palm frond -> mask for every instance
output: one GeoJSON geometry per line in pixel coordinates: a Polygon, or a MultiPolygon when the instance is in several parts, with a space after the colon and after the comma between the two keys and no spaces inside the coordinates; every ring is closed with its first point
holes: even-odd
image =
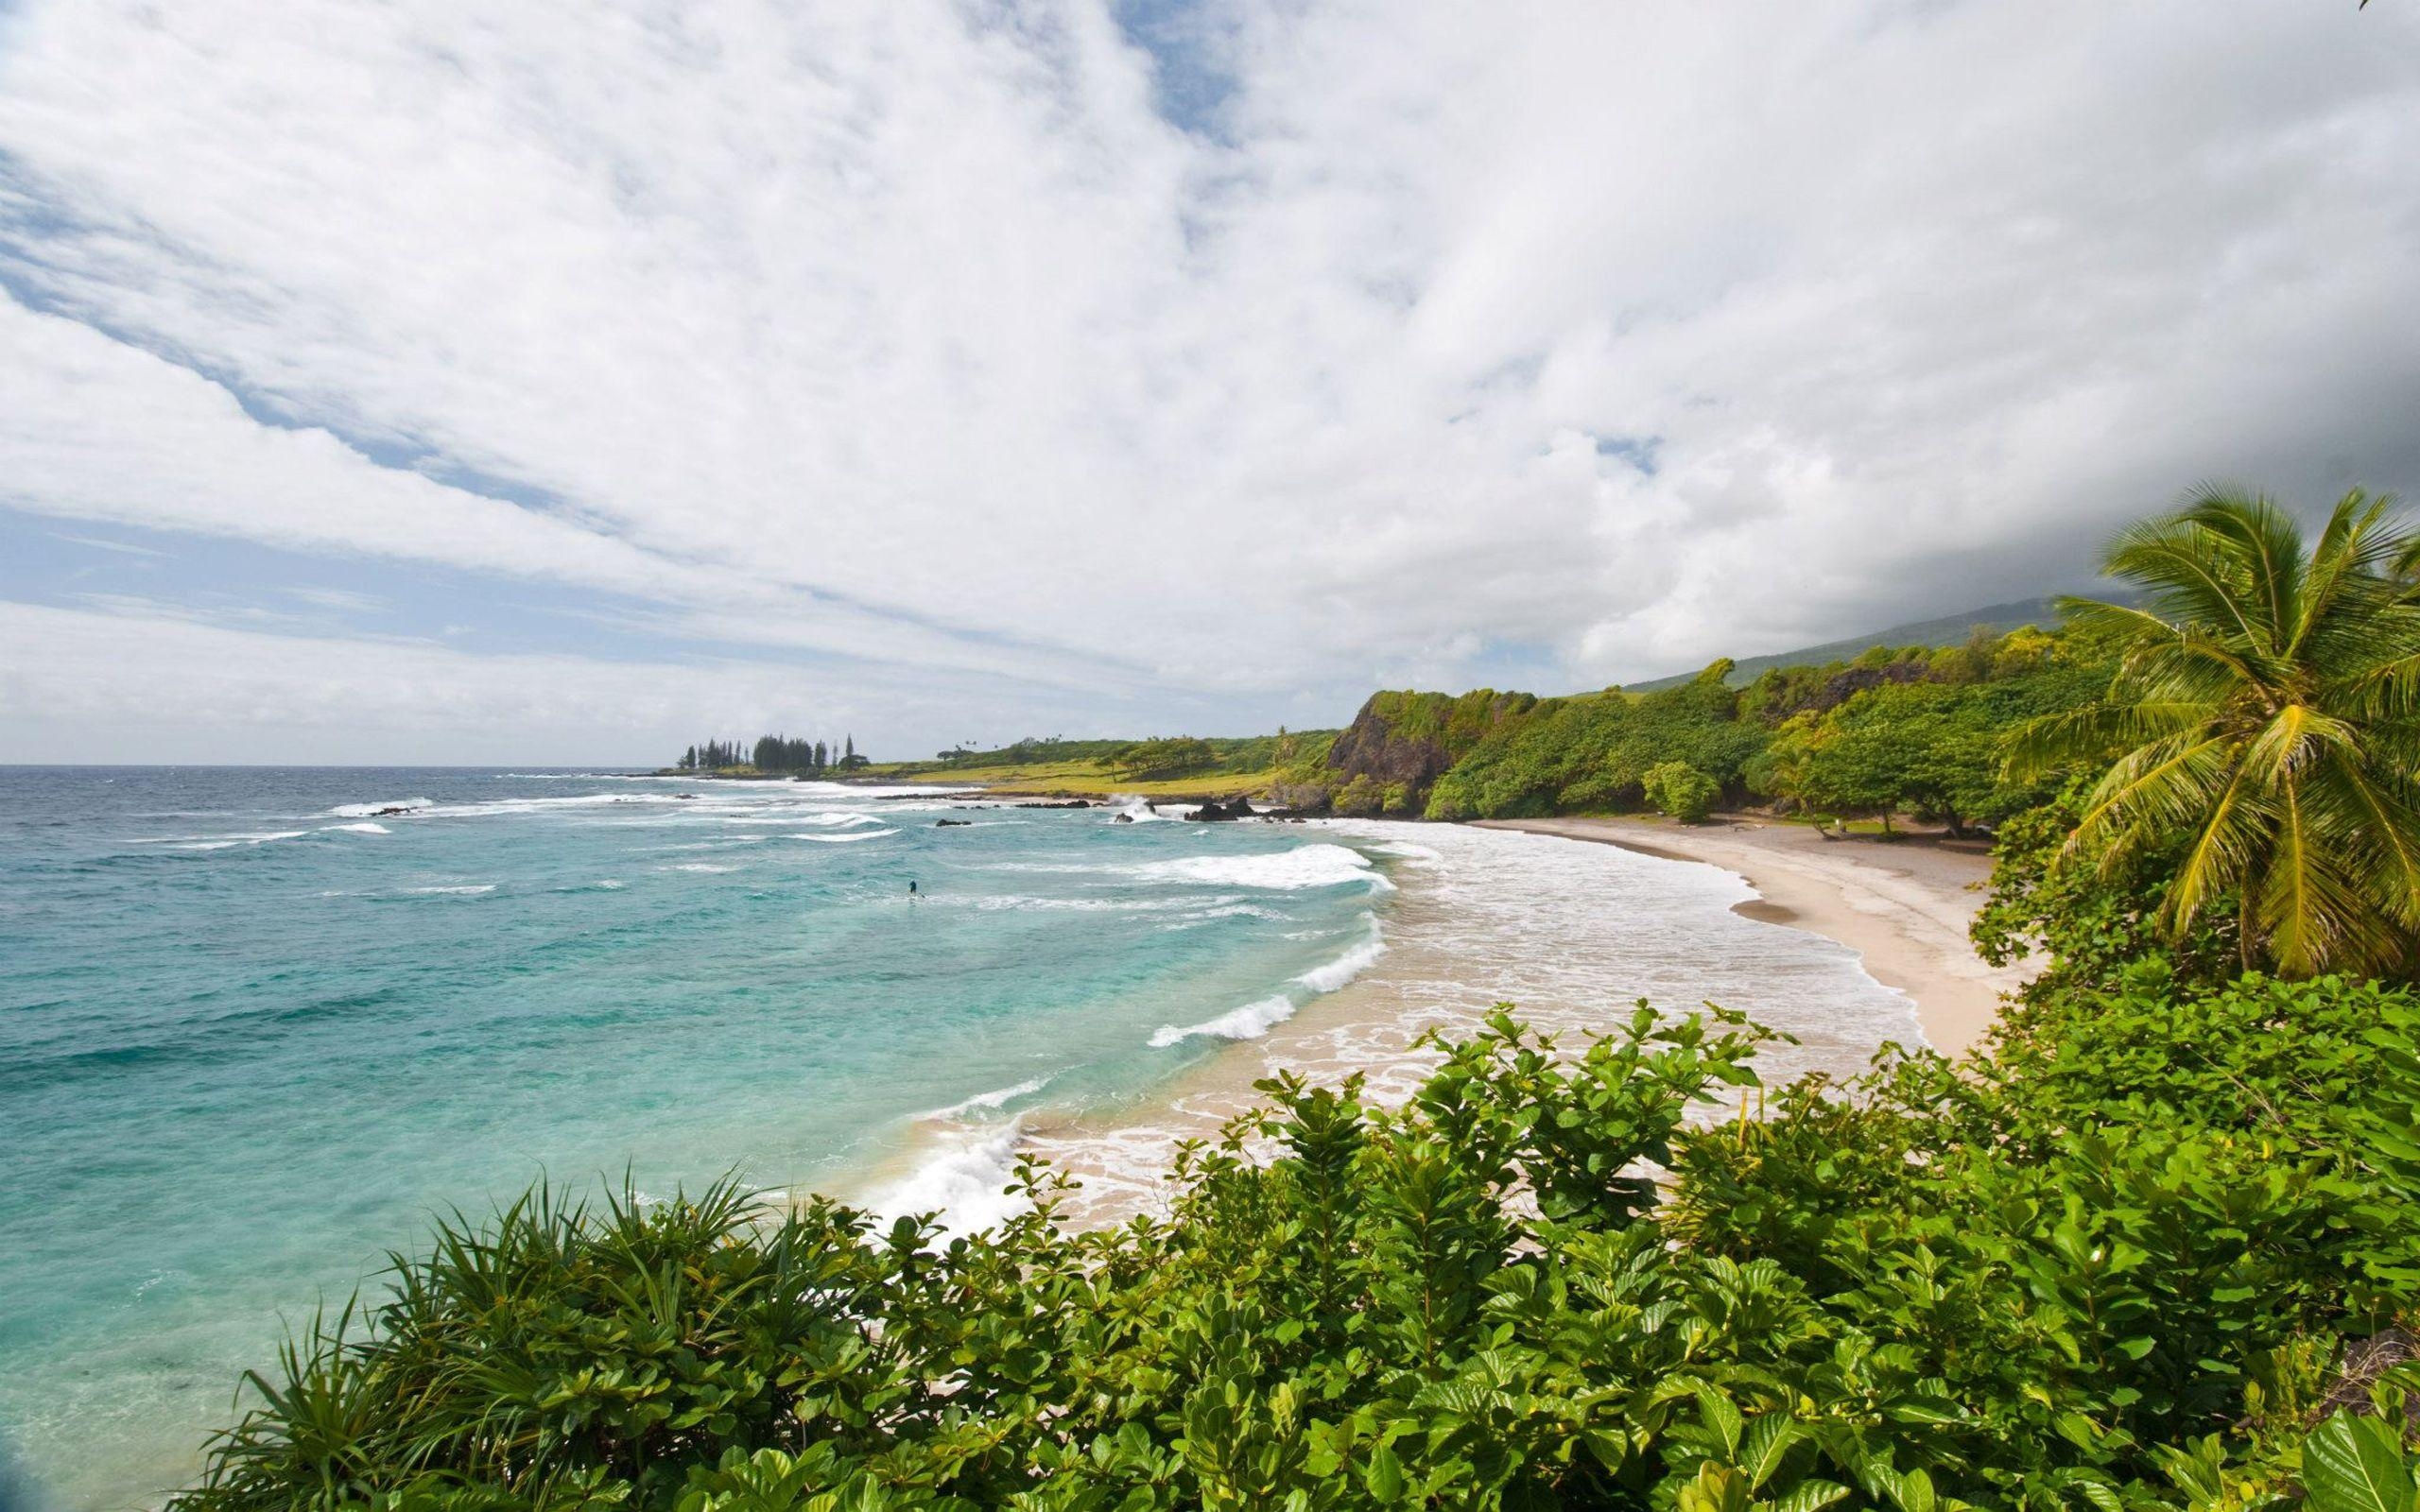
{"type": "Polygon", "coordinates": [[[2074,766],[2104,763],[2118,751],[2170,736],[2206,721],[2215,711],[2202,703],[2125,702],[2096,704],[2036,718],[2012,731],[2003,744],[2003,767],[2014,778],[2030,782],[2074,766]]]}
{"type": "Polygon", "coordinates": [[[2249,591],[2243,609],[2246,617],[2258,627],[2262,647],[2273,652],[2282,649],[2301,617],[2300,607],[2307,562],[2302,532],[2293,519],[2264,495],[2251,493],[2232,485],[2211,485],[2200,487],[2176,521],[2214,541],[2221,555],[2232,560],[2249,591]]]}

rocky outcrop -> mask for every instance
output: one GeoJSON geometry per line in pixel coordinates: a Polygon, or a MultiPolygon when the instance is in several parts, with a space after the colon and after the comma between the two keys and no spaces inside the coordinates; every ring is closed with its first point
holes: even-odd
{"type": "Polygon", "coordinates": [[[1254,812],[1247,796],[1238,795],[1222,803],[1216,799],[1205,801],[1185,816],[1189,820],[1201,822],[1231,821],[1253,817],[1254,812]]]}
{"type": "MultiPolygon", "coordinates": [[[[1323,777],[1324,805],[1345,813],[1418,814],[1435,781],[1482,739],[1537,704],[1534,696],[1484,689],[1459,696],[1404,691],[1374,694],[1330,749],[1323,777]]],[[[1271,792],[1271,798],[1290,808],[1308,808],[1299,795],[1271,792]]]]}

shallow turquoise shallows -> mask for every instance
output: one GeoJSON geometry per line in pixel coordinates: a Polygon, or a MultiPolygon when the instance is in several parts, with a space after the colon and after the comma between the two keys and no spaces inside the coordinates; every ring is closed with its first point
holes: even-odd
{"type": "Polygon", "coordinates": [[[466,770],[0,768],[0,1440],[42,1504],[77,1508],[143,1505],[192,1474],[201,1436],[229,1418],[239,1371],[269,1364],[285,1327],[344,1298],[391,1247],[417,1247],[435,1210],[480,1211],[543,1175],[576,1185],[623,1174],[650,1194],[734,1171],[756,1186],[857,1189],[897,1157],[918,1114],[1134,1099],[1215,1045],[1221,1021],[1366,946],[1389,885],[1374,861],[1331,833],[1285,826],[1115,821],[1107,811],[952,807],[928,797],[810,783],[739,783],[466,770]]]}

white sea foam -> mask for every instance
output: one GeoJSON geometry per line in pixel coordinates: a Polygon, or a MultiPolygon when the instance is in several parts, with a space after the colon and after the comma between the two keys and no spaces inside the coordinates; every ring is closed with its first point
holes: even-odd
{"type": "Polygon", "coordinates": [[[1149,1039],[1151,1048],[1167,1048],[1192,1038],[1258,1039],[1276,1024],[1292,1017],[1303,1001],[1330,992],[1347,985],[1387,952],[1381,927],[1374,914],[1364,914],[1365,937],[1340,955],[1292,979],[1288,988],[1299,989],[1256,1001],[1207,1021],[1190,1025],[1164,1025],[1149,1039]]]}
{"type": "Polygon", "coordinates": [[[661,867],[655,869],[683,872],[716,874],[726,873],[738,869],[735,867],[707,863],[685,863],[661,867]]]}
{"type": "Polygon", "coordinates": [[[1148,1043],[1153,1048],[1167,1048],[1189,1039],[1202,1037],[1234,1040],[1257,1039],[1276,1024],[1293,1016],[1298,1006],[1289,997],[1280,994],[1249,1004],[1210,1020],[1188,1026],[1165,1025],[1151,1035],[1148,1043]]]}
{"type": "Polygon", "coordinates": [[[1116,813],[1101,823],[1175,821],[1196,811],[1200,805],[1163,803],[1140,798],[1131,798],[1121,803],[1116,813]]]}
{"type": "Polygon", "coordinates": [[[555,798],[512,798],[463,803],[439,804],[425,797],[338,805],[326,812],[332,817],[358,818],[386,816],[389,811],[400,810],[413,817],[458,818],[544,814],[552,812],[624,806],[693,806],[701,801],[668,793],[624,792],[585,794],[555,798]]]}
{"type": "Polygon", "coordinates": [[[494,892],[496,884],[480,885],[431,885],[402,889],[405,893],[416,895],[443,895],[475,896],[494,892]]]}
{"type": "Polygon", "coordinates": [[[360,822],[321,827],[321,833],[345,833],[370,834],[389,834],[392,833],[388,827],[374,822],[360,822]]]}
{"type": "Polygon", "coordinates": [[[791,816],[790,821],[813,825],[840,827],[880,825],[886,821],[867,814],[826,811],[802,816],[791,816]]]}
{"type": "Polygon", "coordinates": [[[260,832],[216,835],[146,837],[129,843],[162,845],[164,849],[188,851],[213,851],[242,847],[255,846],[275,841],[299,837],[311,832],[305,831],[260,832]]]}
{"type": "Polygon", "coordinates": [[[800,834],[790,837],[795,839],[821,843],[844,843],[883,838],[896,835],[900,831],[890,829],[858,831],[855,833],[838,834],[800,834]]]}
{"type": "Polygon", "coordinates": [[[902,1180],[874,1195],[865,1206],[886,1226],[899,1217],[938,1211],[945,1234],[966,1234],[994,1227],[1024,1208],[1024,1200],[1006,1192],[1014,1171],[1023,1130],[1022,1120],[952,1132],[902,1180]]]}
{"type": "Polygon", "coordinates": [[[1394,886],[1360,851],[1336,844],[1313,843],[1284,851],[1255,854],[1201,855],[1132,864],[1037,862],[1002,863],[980,869],[1003,871],[1104,876],[1148,883],[1190,883],[1282,890],[1300,890],[1357,884],[1374,892],[1393,892],[1394,886]]]}
{"type": "Polygon", "coordinates": [[[996,1110],[1009,1102],[1040,1091],[1046,1084],[1048,1077],[1034,1077],[1009,1087],[976,1094],[961,1101],[922,1115],[921,1121],[929,1122],[958,1119],[970,1112],[980,1110],[996,1110]]]}
{"type": "Polygon", "coordinates": [[[1123,869],[1126,874],[1144,881],[1185,882],[1284,890],[1321,888],[1357,883],[1377,891],[1392,891],[1392,885],[1360,851],[1340,845],[1316,843],[1279,852],[1252,855],[1205,855],[1146,863],[1123,869]]]}
{"type": "Polygon", "coordinates": [[[603,879],[595,884],[596,888],[606,890],[617,890],[627,886],[624,882],[614,879],[603,879]]]}
{"type": "Polygon", "coordinates": [[[564,772],[561,773],[496,773],[495,781],[608,781],[630,782],[683,782],[695,780],[687,776],[665,776],[653,774],[597,772],[564,772]]]}
{"type": "Polygon", "coordinates": [[[1333,992],[1349,983],[1385,954],[1388,948],[1375,915],[1365,915],[1366,934],[1363,939],[1333,960],[1294,979],[1296,983],[1315,993],[1333,992]]]}
{"type": "Polygon", "coordinates": [[[980,910],[1020,910],[1079,912],[1150,913],[1174,913],[1197,909],[1208,904],[1235,903],[1240,900],[1232,897],[1204,900],[1186,898],[1126,899],[1051,897],[1018,895],[984,895],[972,899],[973,905],[980,910]]]}

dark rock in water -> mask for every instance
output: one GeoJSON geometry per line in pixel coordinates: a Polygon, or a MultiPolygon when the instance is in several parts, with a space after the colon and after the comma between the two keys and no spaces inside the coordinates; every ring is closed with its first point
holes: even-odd
{"type": "Polygon", "coordinates": [[[935,820],[935,827],[970,827],[973,821],[948,818],[942,818],[935,820]]]}
{"type": "Polygon", "coordinates": [[[1092,800],[1081,799],[1061,800],[1041,800],[1019,802],[1016,807],[1026,809],[1087,809],[1095,806],[1092,800]]]}
{"type": "Polygon", "coordinates": [[[1237,796],[1222,803],[1215,799],[1204,802],[1186,817],[1195,821],[1207,822],[1233,821],[1253,817],[1253,813],[1249,799],[1243,796],[1237,796]]]}
{"type": "Polygon", "coordinates": [[[1112,823],[1132,823],[1135,821],[1131,814],[1121,813],[1114,816],[1112,823]]]}
{"type": "Polygon", "coordinates": [[[408,816],[417,811],[409,806],[390,806],[377,809],[372,816],[378,817],[408,816]]]}

